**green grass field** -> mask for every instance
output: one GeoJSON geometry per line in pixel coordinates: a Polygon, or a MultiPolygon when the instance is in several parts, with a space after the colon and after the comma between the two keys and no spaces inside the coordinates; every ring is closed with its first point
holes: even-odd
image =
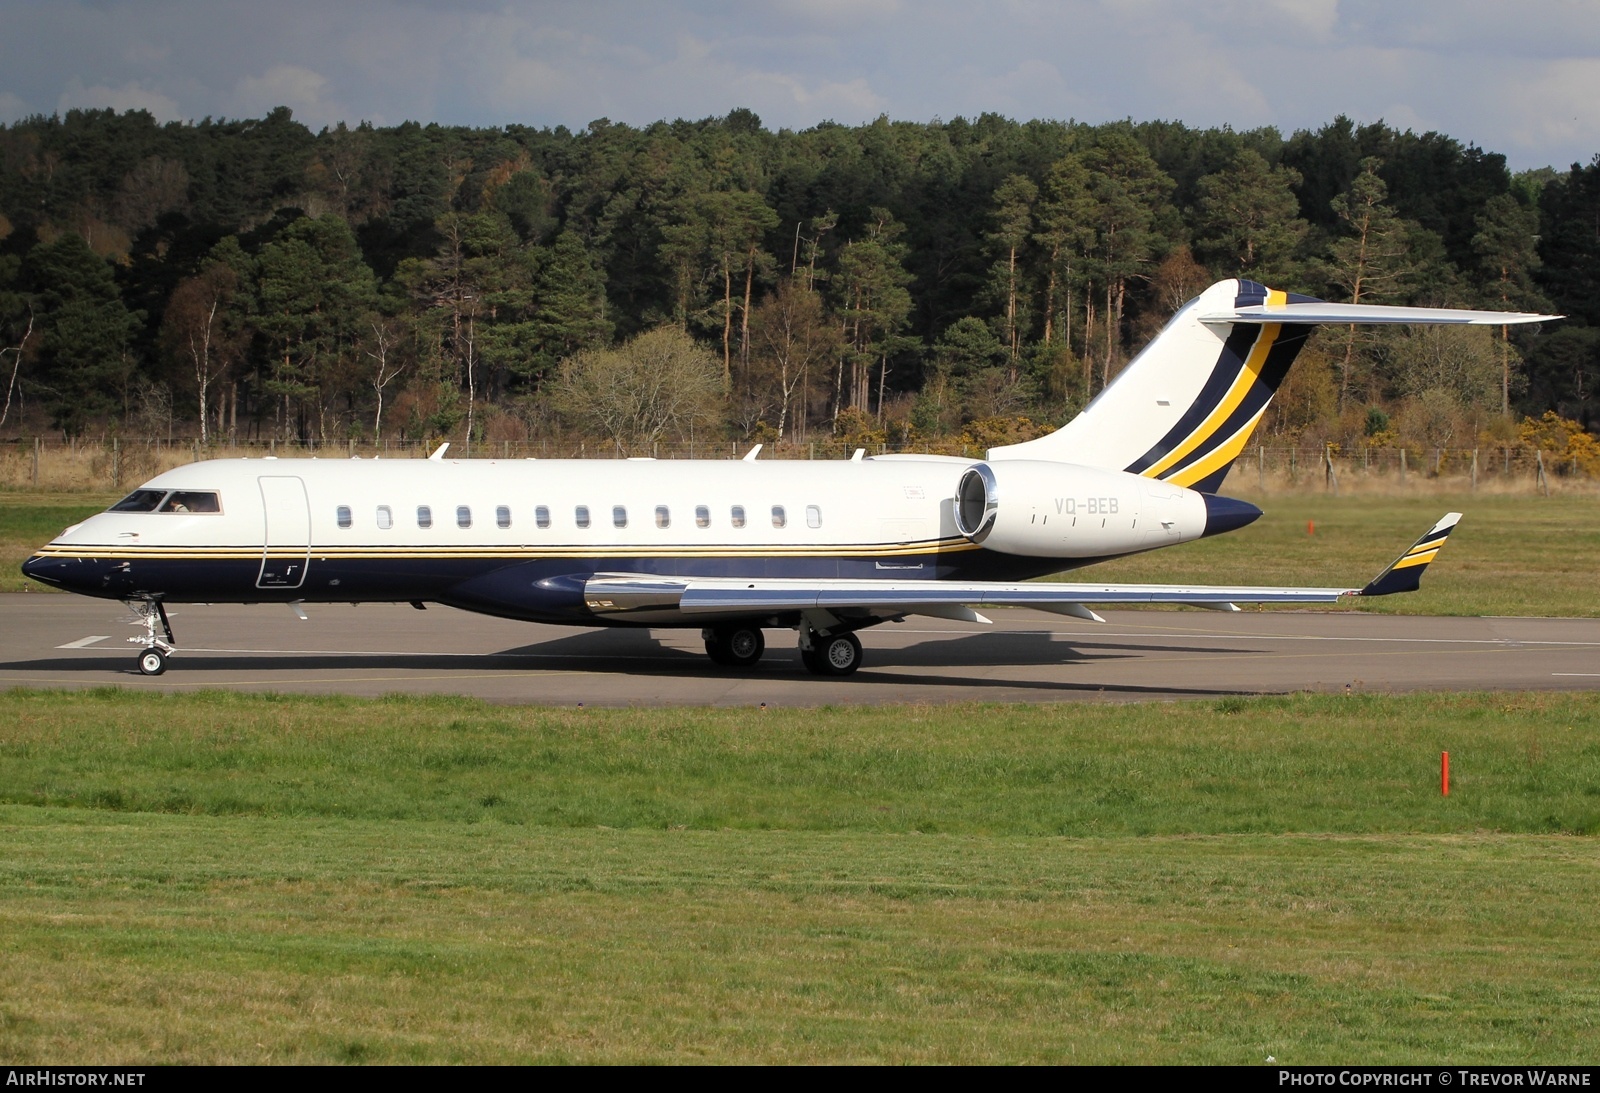
{"type": "Polygon", "coordinates": [[[1161,551],[1107,563],[1080,572],[1083,578],[1128,582],[1337,586],[1368,581],[1448,510],[1463,512],[1463,519],[1425,576],[1418,593],[1360,601],[1345,609],[1404,614],[1582,616],[1600,615],[1594,577],[1600,573],[1600,497],[1572,494],[1549,497],[1478,494],[1328,496],[1310,492],[1253,498],[1266,515],[1240,531],[1161,551]]]}
{"type": "MultiPolygon", "coordinates": [[[[1375,575],[1447,510],[1466,514],[1417,594],[1365,601],[1346,609],[1417,614],[1589,616],[1600,614],[1593,578],[1600,572],[1600,496],[1568,494],[1546,498],[1486,493],[1394,496],[1295,493],[1256,498],[1267,515],[1238,532],[1075,572],[1065,579],[1223,584],[1328,585],[1363,582],[1375,575]]],[[[114,498],[76,494],[11,494],[0,494],[0,592],[45,589],[21,576],[18,567],[34,550],[68,525],[104,508],[114,498]]]]}
{"type": "Polygon", "coordinates": [[[206,693],[176,697],[108,691],[6,694],[0,731],[0,1056],[11,1062],[881,1061],[886,1062],[1585,1062],[1600,1050],[1600,971],[1592,946],[1600,887],[1600,695],[1306,696],[1106,707],[985,706],[799,710],[561,710],[495,707],[453,698],[360,700],[206,693]],[[1452,796],[1438,795],[1439,751],[1452,752],[1452,796]]]}
{"type": "Polygon", "coordinates": [[[65,528],[105,508],[117,498],[109,495],[70,493],[32,493],[0,492],[0,592],[55,591],[22,577],[19,566],[40,546],[48,542],[65,528]]]}

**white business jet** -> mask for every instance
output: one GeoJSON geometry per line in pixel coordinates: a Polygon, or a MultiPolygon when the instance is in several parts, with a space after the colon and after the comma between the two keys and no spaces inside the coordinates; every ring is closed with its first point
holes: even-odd
{"type": "Polygon", "coordinates": [[[1090,605],[1169,602],[1235,610],[1238,603],[1315,603],[1413,590],[1460,515],[1447,514],[1379,576],[1360,587],[1292,588],[1030,582],[1034,578],[1237,529],[1261,515],[1255,506],[1215,494],[1311,330],[1320,323],[1509,324],[1557,318],[1531,314],[1331,304],[1229,279],[1186,304],[1153,342],[1074,420],[1045,438],[989,450],[985,459],[900,455],[833,461],[731,461],[448,460],[443,447],[428,460],[245,459],[198,462],[156,476],[106,511],[68,529],[23,565],[26,576],[72,592],[127,601],[144,620],[137,667],[148,675],[163,673],[176,646],[164,605],[186,602],[389,602],[434,603],[510,618],[579,625],[701,627],[710,658],[724,666],[753,666],[765,651],[763,629],[795,629],[804,665],[816,675],[849,675],[863,663],[857,630],[916,614],[985,623],[979,608],[1020,604],[1099,622],[1090,605]]]}

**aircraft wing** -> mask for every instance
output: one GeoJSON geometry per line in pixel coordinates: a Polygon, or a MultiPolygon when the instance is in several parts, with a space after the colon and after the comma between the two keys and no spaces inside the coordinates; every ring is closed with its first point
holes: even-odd
{"type": "Polygon", "coordinates": [[[1170,603],[1237,611],[1237,603],[1333,603],[1347,596],[1375,596],[1415,590],[1426,567],[1460,519],[1460,513],[1448,513],[1375,578],[1360,587],[1282,587],[1033,582],[1015,584],[927,580],[678,579],[624,574],[594,576],[585,583],[585,597],[592,611],[603,613],[662,606],[671,599],[680,612],[727,615],[819,611],[848,611],[883,616],[922,614],[986,622],[973,608],[1009,606],[1033,607],[1100,621],[1086,605],[1170,603]]]}

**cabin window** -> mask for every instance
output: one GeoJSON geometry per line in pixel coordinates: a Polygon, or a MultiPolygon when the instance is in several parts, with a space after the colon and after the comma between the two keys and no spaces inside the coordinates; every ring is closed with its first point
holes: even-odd
{"type": "Polygon", "coordinates": [[[417,508],[417,524],[419,528],[427,529],[432,527],[432,521],[431,506],[419,505],[417,508]]]}
{"type": "Polygon", "coordinates": [[[174,491],[161,506],[160,511],[164,513],[217,513],[221,511],[218,493],[206,491],[174,491]]]}
{"type": "Polygon", "coordinates": [[[457,507],[456,512],[456,521],[458,528],[467,529],[472,526],[472,521],[471,510],[469,506],[462,505],[457,507]]]}
{"type": "Polygon", "coordinates": [[[655,522],[657,527],[662,529],[669,528],[671,523],[669,506],[659,505],[655,507],[655,522]]]}
{"type": "Polygon", "coordinates": [[[587,529],[590,525],[590,517],[589,508],[583,504],[575,507],[575,518],[576,526],[581,529],[587,529]]]}
{"type": "Polygon", "coordinates": [[[377,524],[380,529],[387,530],[393,527],[393,518],[390,506],[384,505],[377,506],[376,515],[377,524]]]}
{"type": "Polygon", "coordinates": [[[743,506],[737,505],[733,505],[730,511],[730,522],[732,527],[737,528],[743,528],[745,525],[745,511],[743,506]]]}
{"type": "Polygon", "coordinates": [[[545,529],[549,528],[551,522],[550,517],[550,512],[548,506],[541,505],[536,507],[535,512],[535,518],[537,527],[541,529],[545,529]]]}
{"type": "Polygon", "coordinates": [[[618,505],[613,507],[613,523],[616,528],[625,528],[627,525],[627,514],[625,506],[618,505]]]}
{"type": "Polygon", "coordinates": [[[106,510],[112,512],[147,513],[156,511],[166,494],[164,490],[137,489],[106,510]]]}
{"type": "Polygon", "coordinates": [[[709,508],[703,504],[695,507],[695,522],[697,527],[702,528],[709,527],[711,522],[709,508]]]}
{"type": "Polygon", "coordinates": [[[511,527],[511,511],[509,507],[504,505],[496,507],[496,523],[498,528],[503,529],[507,529],[511,527]]]}
{"type": "Polygon", "coordinates": [[[819,506],[815,505],[808,505],[806,508],[806,520],[808,528],[820,528],[822,524],[822,520],[819,506]]]}
{"type": "Polygon", "coordinates": [[[341,505],[336,507],[336,514],[337,526],[341,529],[349,529],[352,525],[352,511],[350,507],[345,505],[341,505]]]}
{"type": "Polygon", "coordinates": [[[784,528],[786,525],[786,514],[784,506],[778,505],[774,505],[771,509],[772,526],[775,528],[784,528]]]}

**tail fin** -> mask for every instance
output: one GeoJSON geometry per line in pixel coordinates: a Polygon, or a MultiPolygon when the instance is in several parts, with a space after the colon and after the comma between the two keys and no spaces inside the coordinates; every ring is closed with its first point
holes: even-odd
{"type": "Polygon", "coordinates": [[[1462,514],[1452,512],[1445,515],[1407,550],[1361,590],[1360,596],[1375,596],[1418,590],[1423,571],[1434,558],[1460,519],[1462,514]]]}
{"type": "Polygon", "coordinates": [[[1307,338],[1317,325],[1360,323],[1434,323],[1495,325],[1541,321],[1555,316],[1443,309],[1329,304],[1315,298],[1277,291],[1248,280],[1231,280],[1217,283],[1180,309],[1158,336],[1075,419],[1056,432],[1033,441],[991,449],[987,458],[1050,460],[1127,471],[1205,492],[1217,490],[1254,430],[1307,338]]]}

